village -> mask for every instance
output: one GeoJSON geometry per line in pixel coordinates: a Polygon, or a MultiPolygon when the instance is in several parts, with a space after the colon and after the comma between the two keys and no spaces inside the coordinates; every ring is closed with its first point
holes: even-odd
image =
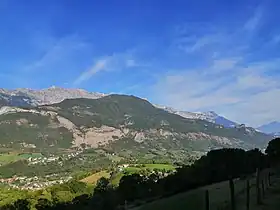
{"type": "Polygon", "coordinates": [[[0,179],[0,183],[11,188],[23,190],[37,190],[41,189],[57,184],[62,184],[72,179],[72,176],[67,176],[66,174],[63,178],[61,175],[55,174],[51,174],[53,175],[47,175],[43,178],[44,177],[38,177],[36,176],[32,177],[28,177],[22,176],[24,177],[15,176],[11,178],[4,178],[0,179]]]}
{"type": "Polygon", "coordinates": [[[27,164],[32,165],[39,164],[43,164],[43,165],[54,161],[58,161],[58,164],[61,165],[62,165],[62,161],[65,161],[70,159],[73,158],[77,157],[83,151],[76,151],[78,152],[73,152],[69,154],[66,154],[58,156],[52,155],[52,154],[48,157],[43,157],[45,156],[39,157],[30,157],[27,159],[29,163],[27,164]]]}

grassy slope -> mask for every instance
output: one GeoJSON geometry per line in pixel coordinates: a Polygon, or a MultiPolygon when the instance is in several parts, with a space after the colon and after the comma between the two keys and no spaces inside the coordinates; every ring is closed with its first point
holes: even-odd
{"type": "Polygon", "coordinates": [[[102,172],[98,172],[91,175],[81,180],[81,181],[89,184],[94,184],[92,185],[96,184],[97,181],[102,177],[108,178],[110,177],[110,173],[109,173],[106,171],[100,171],[102,172]]]}
{"type": "MultiPolygon", "coordinates": [[[[128,173],[129,174],[133,173],[137,173],[141,170],[146,169],[162,169],[171,170],[175,169],[175,167],[171,165],[165,164],[145,164],[145,167],[129,167],[125,168],[122,172],[117,173],[115,177],[111,180],[111,183],[116,186],[117,185],[118,185],[120,180],[124,175],[124,173],[128,173]]],[[[81,180],[83,182],[85,182],[89,184],[94,184],[98,181],[97,180],[101,178],[101,177],[110,178],[110,172],[106,171],[100,171],[102,172],[95,173],[81,180]]]]}
{"type": "MultiPolygon", "coordinates": [[[[215,184],[190,191],[191,192],[182,193],[166,198],[158,200],[136,208],[133,210],[170,210],[168,209],[177,210],[185,209],[192,210],[205,209],[205,190],[208,189],[210,197],[210,209],[216,209],[227,204],[230,200],[229,185],[228,181],[219,183],[215,184]]],[[[237,195],[244,190],[245,182],[244,180],[235,180],[235,191],[237,195]]]]}
{"type": "Polygon", "coordinates": [[[130,173],[134,173],[135,171],[135,173],[141,170],[146,169],[160,169],[173,170],[176,168],[172,165],[166,164],[145,164],[145,166],[143,167],[139,167],[133,166],[125,168],[124,171],[130,173]]]}
{"type": "MultiPolygon", "coordinates": [[[[266,140],[270,139],[270,137],[260,133],[256,132],[250,135],[242,129],[228,128],[221,128],[214,124],[200,120],[190,120],[155,107],[147,101],[133,96],[119,95],[111,95],[96,100],[90,99],[69,99],[57,104],[51,105],[53,107],[58,107],[58,113],[63,116],[69,119],[78,126],[87,127],[98,127],[105,125],[119,128],[126,127],[140,131],[154,129],[162,129],[183,134],[191,132],[200,133],[200,132],[212,135],[231,138],[240,139],[244,141],[233,147],[242,146],[246,148],[265,145],[266,140]]],[[[0,147],[6,147],[19,148],[21,147],[19,143],[24,142],[31,144],[35,144],[38,149],[46,148],[49,150],[57,148],[69,148],[73,139],[72,133],[63,127],[58,128],[54,126],[55,120],[48,116],[42,116],[37,114],[27,113],[12,113],[14,114],[0,115],[0,147]],[[26,119],[28,123],[19,123],[19,119],[26,119]]],[[[175,142],[172,136],[164,138],[162,136],[156,137],[152,137],[143,143],[140,144],[130,140],[134,137],[129,137],[113,142],[113,149],[117,148],[115,152],[120,152],[120,150],[128,148],[135,154],[139,155],[147,154],[148,150],[155,149],[158,151],[169,151],[174,154],[178,154],[195,150],[202,151],[209,148],[225,146],[216,141],[203,138],[196,141],[177,136],[175,142]]],[[[43,106],[35,109],[48,109],[50,106],[43,106]]],[[[163,157],[167,154],[159,154],[163,157]]]]}
{"type": "MultiPolygon", "coordinates": [[[[249,146],[246,144],[265,144],[266,139],[267,140],[271,138],[267,135],[256,132],[252,134],[246,133],[245,129],[227,128],[220,128],[220,127],[208,122],[200,120],[190,120],[174,114],[169,113],[161,109],[155,107],[147,101],[133,96],[119,95],[110,95],[96,100],[90,99],[70,99],[54,105],[52,105],[60,108],[58,112],[61,115],[69,119],[77,125],[88,127],[106,125],[119,128],[126,124],[126,127],[132,128],[136,130],[157,129],[163,128],[167,130],[184,133],[191,132],[201,132],[214,135],[240,139],[245,141],[244,147],[249,146]],[[128,124],[129,122],[133,122],[133,124],[128,124]],[[163,124],[167,122],[167,126],[163,124]]],[[[43,107],[47,110],[48,106],[43,107]]],[[[192,145],[195,147],[198,145],[192,145]]],[[[187,146],[188,144],[183,145],[187,146]]]]}
{"type": "Polygon", "coordinates": [[[35,158],[42,157],[42,154],[38,153],[18,153],[14,152],[12,153],[6,153],[0,154],[0,165],[3,165],[15,162],[20,160],[27,159],[30,157],[31,157],[35,158]]]}

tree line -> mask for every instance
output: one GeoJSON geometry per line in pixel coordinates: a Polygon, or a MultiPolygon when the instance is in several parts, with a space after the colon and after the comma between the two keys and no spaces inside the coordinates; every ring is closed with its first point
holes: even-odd
{"type": "MultiPolygon", "coordinates": [[[[177,168],[176,172],[171,174],[164,178],[161,173],[153,173],[144,175],[140,174],[132,174],[123,176],[120,181],[119,186],[115,187],[111,184],[109,179],[101,178],[97,183],[92,194],[85,193],[81,193],[70,201],[64,201],[60,198],[56,200],[51,200],[45,197],[39,199],[35,205],[36,209],[42,210],[85,209],[105,210],[124,209],[125,204],[136,204],[137,202],[148,201],[155,198],[160,198],[187,191],[203,186],[235,178],[243,178],[255,172],[257,168],[262,169],[274,166],[280,162],[280,137],[270,141],[264,155],[259,149],[255,149],[247,151],[240,149],[226,148],[222,149],[212,150],[197,160],[191,165],[187,165],[177,168]]],[[[3,209],[30,209],[30,203],[28,199],[20,199],[13,203],[3,207],[3,209]]],[[[71,190],[75,189],[77,193],[84,190],[84,186],[72,182],[72,186],[63,185],[66,189],[61,191],[71,190]]],[[[63,194],[59,196],[67,196],[63,194]]],[[[53,191],[54,195],[56,190],[53,191]]]]}

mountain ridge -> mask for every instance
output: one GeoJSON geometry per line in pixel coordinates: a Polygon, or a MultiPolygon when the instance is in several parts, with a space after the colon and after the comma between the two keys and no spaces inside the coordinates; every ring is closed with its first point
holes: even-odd
{"type": "MultiPolygon", "coordinates": [[[[0,110],[0,116],[6,114],[11,115],[15,115],[19,112],[29,115],[42,115],[46,118],[49,114],[53,117],[48,120],[53,124],[47,128],[43,127],[35,132],[49,131],[44,135],[49,135],[48,132],[51,132],[59,138],[63,138],[55,132],[57,132],[53,127],[62,128],[63,136],[74,135],[77,141],[85,141],[84,138],[99,138],[96,133],[109,132],[115,132],[119,135],[124,132],[123,129],[115,128],[112,123],[104,126],[102,118],[95,118],[101,113],[97,113],[87,110],[92,108],[88,105],[94,102],[90,100],[100,99],[99,102],[107,104],[106,110],[100,109],[101,112],[105,112],[113,108],[115,113],[122,109],[120,106],[126,106],[125,103],[120,105],[117,99],[124,98],[129,99],[127,103],[132,103],[130,108],[126,111],[130,112],[137,107],[141,110],[142,108],[137,105],[142,104],[147,110],[143,110],[143,115],[148,109],[152,106],[161,110],[159,115],[167,116],[165,112],[178,116],[175,121],[181,122],[181,121],[197,123],[201,120],[201,124],[213,127],[207,123],[213,123],[217,128],[224,129],[224,132],[228,132],[227,129],[232,128],[243,131],[245,135],[253,135],[258,133],[256,130],[240,125],[221,116],[212,111],[206,112],[194,112],[178,111],[172,108],[163,106],[155,105],[144,99],[133,96],[109,94],[91,92],[81,89],[70,89],[57,87],[53,87],[39,90],[35,90],[26,88],[20,88],[12,90],[0,89],[0,104],[2,107],[0,110]],[[79,116],[84,113],[88,113],[78,122],[79,116]],[[83,101],[89,104],[80,107],[83,101]],[[105,101],[109,98],[116,98],[112,101],[105,101]],[[65,107],[56,107],[64,104],[69,104],[65,107]],[[67,106],[73,103],[77,101],[75,105],[68,107],[67,106]],[[80,124],[80,122],[87,120],[84,125],[80,124]],[[86,126],[81,131],[79,126],[86,126]],[[20,110],[20,108],[28,109],[28,111],[20,110]],[[137,99],[137,104],[131,102],[137,99]],[[87,126],[92,124],[96,126],[87,126]],[[75,109],[79,109],[78,113],[75,109]],[[60,120],[64,121],[61,124],[60,120]],[[95,121],[93,124],[93,118],[95,121]],[[47,110],[49,108],[52,110],[47,110]],[[69,130],[69,125],[71,125],[69,130]]],[[[115,124],[119,121],[127,124],[121,126],[127,126],[133,124],[129,118],[129,114],[123,114],[117,117],[115,124]],[[125,119],[122,117],[126,115],[125,119]]],[[[145,136],[144,132],[132,132],[138,141],[140,136],[145,136]]],[[[232,139],[222,140],[228,142],[226,145],[230,145],[229,141],[236,142],[237,137],[232,139]]],[[[14,123],[19,124],[27,120],[17,119],[14,123]]],[[[109,139],[102,134],[103,141],[107,142],[109,139]]],[[[162,117],[161,124],[169,124],[162,117]]],[[[184,125],[176,122],[176,129],[184,125]]],[[[32,119],[36,118],[40,121],[39,116],[28,116],[32,119]]],[[[200,127],[200,132],[205,133],[205,127],[200,127]]],[[[204,139],[211,139],[212,132],[209,137],[202,135],[204,139]]],[[[190,127],[193,126],[189,123],[184,126],[190,127]]],[[[138,120],[143,121],[141,114],[138,120]]],[[[196,139],[199,132],[195,131],[196,139]]],[[[99,107],[101,104],[93,105],[99,107]]],[[[160,127],[156,122],[152,122],[155,124],[160,127]]],[[[185,132],[183,129],[178,132],[185,132]]],[[[266,135],[262,137],[268,138],[266,135]]],[[[251,147],[247,145],[246,148],[251,147]]],[[[144,130],[149,128],[145,127],[144,130]]],[[[239,145],[239,143],[233,143],[239,145]]],[[[34,130],[34,128],[29,129],[34,130]]],[[[72,137],[72,142],[74,141],[72,137]]]]}
{"type": "MultiPolygon", "coordinates": [[[[111,94],[107,94],[95,92],[89,92],[83,89],[65,88],[51,86],[51,87],[37,90],[28,88],[6,89],[0,89],[0,105],[15,106],[25,107],[45,105],[57,103],[61,102],[66,99],[85,98],[93,99],[100,98],[111,94]]],[[[191,119],[199,119],[222,125],[226,127],[233,127],[238,124],[229,120],[217,114],[213,111],[205,112],[195,112],[179,111],[172,108],[159,105],[155,105],[156,107],[164,109],[172,113],[177,114],[183,117],[191,119]]]]}
{"type": "Polygon", "coordinates": [[[0,101],[4,99],[5,100],[7,101],[7,104],[18,106],[20,106],[16,103],[12,103],[11,99],[15,98],[19,98],[23,97],[25,102],[25,106],[29,105],[30,106],[35,106],[49,104],[57,103],[62,101],[66,99],[77,98],[89,98],[93,99],[103,97],[107,95],[107,94],[95,92],[89,92],[83,89],[76,89],[64,88],[53,86],[48,88],[35,90],[33,89],[27,88],[7,89],[0,89],[0,101]]]}
{"type": "Polygon", "coordinates": [[[155,105],[156,107],[161,108],[171,113],[173,113],[189,119],[197,119],[206,120],[206,121],[221,125],[222,125],[225,127],[234,127],[238,125],[238,123],[237,123],[225,118],[225,117],[218,115],[216,112],[212,111],[202,112],[198,112],[180,111],[173,108],[159,105],[155,105]]]}
{"type": "Polygon", "coordinates": [[[256,131],[242,126],[237,126],[233,128],[228,128],[200,119],[188,119],[176,114],[170,113],[162,109],[156,107],[148,101],[134,96],[112,94],[107,96],[96,99],[88,99],[84,98],[72,99],[67,99],[59,103],[29,108],[1,107],[2,115],[0,115],[0,147],[11,148],[31,149],[38,151],[42,150],[46,151],[58,149],[66,149],[83,146],[97,148],[105,148],[124,156],[148,156],[150,158],[156,154],[162,156],[167,156],[171,158],[184,158],[189,154],[193,152],[206,152],[211,149],[227,147],[235,147],[249,149],[257,147],[264,148],[271,136],[256,131]]]}
{"type": "Polygon", "coordinates": [[[280,135],[280,122],[278,121],[275,121],[268,123],[261,126],[257,128],[259,130],[265,133],[276,135],[278,135],[276,136],[280,135]]]}

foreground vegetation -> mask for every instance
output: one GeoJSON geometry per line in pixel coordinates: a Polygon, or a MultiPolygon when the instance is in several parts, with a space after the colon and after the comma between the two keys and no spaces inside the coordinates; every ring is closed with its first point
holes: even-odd
{"type": "MultiPolygon", "coordinates": [[[[226,149],[214,150],[209,152],[190,166],[184,166],[177,168],[175,173],[171,173],[167,176],[163,176],[165,168],[161,170],[154,170],[147,174],[132,173],[128,173],[132,168],[127,167],[127,171],[121,177],[118,185],[113,185],[112,180],[119,173],[111,173],[109,178],[102,177],[96,183],[94,187],[82,182],[73,180],[67,183],[61,185],[57,185],[43,190],[25,193],[21,192],[13,191],[16,196],[9,196],[10,200],[1,203],[4,209],[88,209],[109,209],[121,209],[126,205],[133,206],[161,198],[168,197],[162,204],[151,203],[144,207],[140,207],[140,209],[160,209],[161,205],[175,207],[178,209],[184,206],[184,208],[193,206],[198,209],[203,205],[201,193],[205,186],[209,185],[210,192],[213,197],[213,206],[223,201],[223,196],[217,196],[226,194],[225,184],[223,181],[252,174],[258,168],[264,168],[272,166],[280,160],[280,139],[276,139],[271,141],[266,151],[266,156],[257,149],[246,151],[239,149],[226,149]],[[186,200],[179,199],[185,196],[186,200]],[[221,184],[211,185],[214,183],[219,183],[221,184]],[[185,194],[179,194],[184,192],[188,192],[185,194]],[[172,197],[175,194],[179,195],[172,197]]],[[[237,191],[242,182],[236,181],[237,191]]],[[[151,165],[141,166],[146,169],[141,171],[146,171],[151,165]]]]}

